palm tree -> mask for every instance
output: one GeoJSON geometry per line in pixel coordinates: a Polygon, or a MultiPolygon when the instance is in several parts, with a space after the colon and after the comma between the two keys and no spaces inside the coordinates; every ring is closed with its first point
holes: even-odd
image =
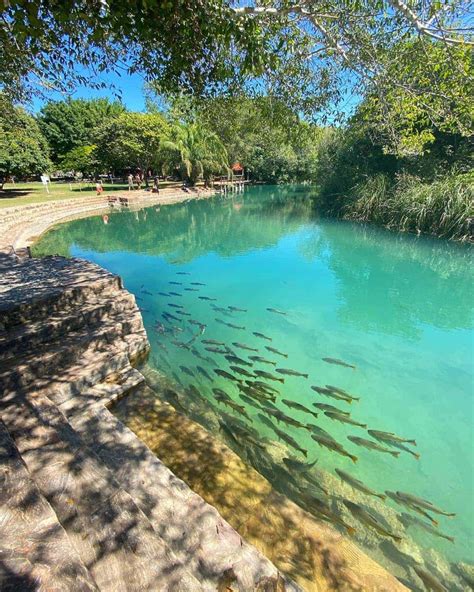
{"type": "Polygon", "coordinates": [[[229,170],[227,151],[218,136],[197,123],[183,124],[179,123],[174,126],[169,139],[163,142],[162,146],[167,157],[165,159],[168,165],[179,166],[182,176],[193,186],[201,176],[206,181],[210,180],[213,174],[218,174],[229,170]]]}

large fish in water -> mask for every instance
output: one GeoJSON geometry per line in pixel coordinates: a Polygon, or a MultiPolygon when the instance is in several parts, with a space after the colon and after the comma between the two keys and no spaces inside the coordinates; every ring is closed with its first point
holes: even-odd
{"type": "Polygon", "coordinates": [[[269,337],[259,332],[253,332],[253,335],[257,337],[268,341],[272,341],[272,338],[269,337]]]}
{"type": "Polygon", "coordinates": [[[313,403],[312,405],[317,408],[323,411],[330,411],[342,414],[348,416],[350,416],[350,412],[344,411],[338,408],[333,406],[333,405],[321,403],[313,403]]]}
{"type": "Polygon", "coordinates": [[[447,512],[437,507],[431,502],[427,500],[408,493],[397,491],[396,494],[402,499],[406,500],[407,502],[429,511],[444,516],[453,517],[457,514],[452,512],[447,512]]]}
{"type": "Polygon", "coordinates": [[[448,592],[448,589],[438,580],[430,573],[418,566],[414,566],[413,568],[415,572],[420,579],[423,583],[426,589],[433,592],[448,592]]]}
{"type": "Polygon", "coordinates": [[[283,383],[284,383],[285,379],[283,378],[279,378],[265,371],[261,370],[255,370],[254,372],[256,376],[270,380],[277,381],[283,383]]]}
{"type": "Polygon", "coordinates": [[[312,433],[311,438],[315,441],[321,446],[326,448],[331,451],[333,451],[341,455],[349,458],[355,463],[357,462],[358,458],[347,451],[337,441],[332,438],[327,438],[323,436],[318,434],[312,433]]]}
{"type": "Polygon", "coordinates": [[[403,513],[397,517],[406,528],[411,527],[416,527],[420,528],[436,537],[444,539],[449,541],[454,544],[455,542],[454,537],[447,535],[443,533],[438,529],[418,518],[409,514],[403,513]]]}
{"type": "Polygon", "coordinates": [[[327,411],[323,414],[332,419],[339,422],[356,426],[356,427],[367,428],[367,424],[363,424],[358,422],[347,415],[329,411],[327,411]]]}
{"type": "Polygon", "coordinates": [[[353,477],[347,473],[339,469],[335,469],[336,474],[344,481],[350,485],[351,487],[360,491],[367,495],[377,497],[383,500],[386,500],[386,495],[378,493],[368,487],[361,481],[353,477]]]}
{"type": "Polygon", "coordinates": [[[265,346],[265,349],[270,352],[285,358],[288,358],[288,354],[285,353],[278,350],[277,349],[270,346],[265,346]]]}
{"type": "Polygon", "coordinates": [[[310,414],[317,419],[318,415],[317,413],[312,411],[303,405],[297,402],[292,401],[287,399],[282,399],[282,403],[289,407],[302,412],[310,414]]]}
{"type": "Polygon", "coordinates": [[[344,505],[346,506],[353,516],[365,525],[370,527],[383,536],[391,538],[397,542],[402,542],[402,537],[393,533],[386,529],[376,516],[370,511],[355,503],[348,500],[343,500],[344,505]]]}
{"type": "Polygon", "coordinates": [[[249,359],[253,361],[253,362],[257,362],[271,365],[276,366],[276,362],[269,360],[266,359],[260,356],[249,356],[249,359]]]}
{"type": "Polygon", "coordinates": [[[301,452],[306,458],[307,456],[307,451],[299,446],[297,442],[288,434],[287,433],[280,430],[276,427],[272,425],[272,428],[279,438],[295,449],[296,451],[301,452]]]}
{"type": "Polygon", "coordinates": [[[226,355],[224,356],[226,360],[233,364],[241,365],[249,367],[252,367],[252,363],[249,362],[237,356],[231,355],[226,355]]]}
{"type": "Polygon", "coordinates": [[[389,491],[385,491],[385,494],[391,499],[397,503],[397,504],[402,505],[418,513],[428,520],[437,527],[439,523],[437,521],[421,508],[409,502],[401,497],[399,497],[397,493],[389,491]]]}
{"type": "Polygon", "coordinates": [[[282,315],[286,316],[287,314],[286,312],[273,308],[267,308],[266,310],[273,313],[282,315]]]}
{"type": "Polygon", "coordinates": [[[274,371],[283,375],[291,376],[308,378],[309,375],[306,373],[301,373],[301,372],[290,369],[282,368],[278,368],[274,371]]]}
{"type": "Polygon", "coordinates": [[[337,392],[327,388],[313,385],[313,386],[309,387],[316,392],[325,396],[338,400],[344,401],[350,404],[354,401],[358,401],[359,399],[355,397],[349,396],[351,395],[340,393],[342,392],[337,392]]]}
{"type": "Polygon", "coordinates": [[[321,359],[327,363],[349,368],[354,369],[356,369],[356,366],[343,361],[343,360],[328,357],[324,358],[321,359]]]}
{"type": "Polygon", "coordinates": [[[253,352],[258,352],[258,349],[252,347],[242,343],[236,342],[234,342],[231,344],[240,349],[253,352]]]}
{"type": "Polygon", "coordinates": [[[414,439],[409,439],[403,438],[399,436],[394,433],[376,430],[371,429],[367,431],[370,435],[378,440],[384,441],[388,443],[407,443],[416,446],[417,444],[414,439]]]}
{"type": "Polygon", "coordinates": [[[364,447],[368,449],[390,454],[395,457],[398,457],[400,454],[400,452],[393,451],[389,449],[382,446],[376,442],[367,439],[354,436],[348,436],[349,440],[357,445],[364,447]]]}
{"type": "Polygon", "coordinates": [[[356,533],[356,529],[346,523],[339,515],[335,514],[331,508],[321,499],[303,494],[302,499],[309,511],[318,517],[326,521],[328,521],[342,527],[352,536],[356,533]]]}

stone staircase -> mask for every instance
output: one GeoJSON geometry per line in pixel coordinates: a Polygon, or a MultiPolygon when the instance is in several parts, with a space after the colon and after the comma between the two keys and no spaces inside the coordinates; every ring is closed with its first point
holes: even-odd
{"type": "Polygon", "coordinates": [[[0,299],[0,590],[44,590],[124,592],[218,590],[298,590],[297,586],[281,576],[271,562],[244,541],[216,511],[171,472],[135,435],[110,413],[107,407],[134,388],[148,389],[141,374],[131,365],[148,351],[149,345],[134,297],[123,289],[119,278],[86,261],[53,257],[3,265],[0,299]]]}

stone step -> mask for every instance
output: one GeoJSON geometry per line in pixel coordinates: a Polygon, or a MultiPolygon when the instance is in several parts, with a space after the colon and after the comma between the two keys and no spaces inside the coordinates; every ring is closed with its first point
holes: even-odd
{"type": "Polygon", "coordinates": [[[91,575],[84,565],[53,510],[31,478],[12,439],[4,424],[0,421],[0,587],[3,592],[15,592],[31,590],[67,590],[73,592],[92,592],[98,589],[91,575]]]}
{"type": "Polygon", "coordinates": [[[2,407],[2,417],[15,443],[30,474],[42,494],[48,501],[77,551],[101,591],[106,592],[188,591],[201,590],[200,584],[191,574],[186,563],[178,559],[128,493],[120,487],[113,474],[91,448],[87,446],[55,405],[42,395],[28,396],[20,393],[2,407]]]}
{"type": "Polygon", "coordinates": [[[73,308],[58,312],[47,319],[20,325],[14,330],[0,334],[0,360],[20,354],[49,340],[54,340],[69,331],[74,331],[85,326],[91,326],[107,320],[113,315],[115,320],[119,321],[119,313],[123,320],[124,330],[130,332],[141,327],[141,318],[135,306],[135,300],[133,296],[124,292],[116,300],[106,300],[95,297],[83,304],[73,308]]]}
{"type": "Polygon", "coordinates": [[[13,264],[6,270],[2,272],[3,287],[1,291],[0,324],[0,330],[5,332],[14,329],[19,325],[47,319],[51,314],[86,303],[89,298],[97,296],[117,295],[117,290],[122,288],[120,277],[109,273],[95,265],[78,259],[68,260],[68,266],[63,263],[63,258],[51,257],[43,260],[31,259],[17,264],[13,264]],[[59,266],[55,273],[49,269],[55,265],[59,266]],[[42,271],[44,267],[44,282],[41,281],[42,271]]]}
{"type": "Polygon", "coordinates": [[[232,589],[248,591],[261,590],[281,590],[292,591],[301,590],[294,583],[284,580],[273,565],[254,548],[241,539],[240,535],[220,516],[218,512],[172,473],[137,437],[102,405],[94,405],[78,415],[76,410],[67,410],[70,423],[81,437],[95,452],[101,460],[112,472],[123,489],[127,491],[147,517],[154,528],[178,558],[185,563],[201,585],[200,590],[226,590],[224,583],[226,573],[232,572],[232,589]]]}
{"type": "Polygon", "coordinates": [[[58,405],[59,409],[68,417],[76,414],[81,413],[97,404],[107,407],[124,397],[132,390],[136,388],[145,381],[144,376],[137,370],[130,366],[118,373],[113,373],[108,376],[105,381],[95,385],[74,396],[68,398],[58,405]]]}
{"type": "Polygon", "coordinates": [[[73,366],[82,358],[92,361],[97,354],[111,348],[118,338],[123,342],[122,326],[119,322],[104,323],[98,328],[91,328],[85,327],[61,337],[42,346],[38,352],[34,347],[18,359],[10,358],[0,361],[0,391],[14,388],[24,388],[42,378],[49,380],[61,379],[68,366],[73,366]]]}

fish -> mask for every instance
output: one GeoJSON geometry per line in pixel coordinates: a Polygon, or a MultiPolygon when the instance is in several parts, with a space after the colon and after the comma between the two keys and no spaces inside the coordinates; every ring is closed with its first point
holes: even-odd
{"type": "Polygon", "coordinates": [[[343,503],[355,518],[367,526],[371,527],[381,535],[391,538],[397,542],[402,542],[402,537],[391,532],[386,529],[375,515],[370,511],[355,503],[348,500],[343,500],[343,503]]]}
{"type": "Polygon", "coordinates": [[[214,298],[213,298],[205,296],[198,296],[198,299],[206,301],[215,301],[218,299],[214,298]]]}
{"type": "Polygon", "coordinates": [[[199,366],[196,367],[196,368],[199,373],[209,380],[212,381],[212,378],[203,367],[199,366]]]}
{"type": "Polygon", "coordinates": [[[206,284],[201,282],[190,282],[190,285],[201,286],[206,286],[206,284]]]}
{"type": "Polygon", "coordinates": [[[439,538],[445,539],[454,544],[455,542],[455,538],[451,536],[447,535],[443,533],[438,529],[418,518],[405,513],[403,513],[397,517],[407,529],[409,526],[418,527],[435,536],[439,538]]]}
{"type": "Polygon", "coordinates": [[[421,456],[421,454],[414,451],[403,444],[395,442],[389,443],[391,442],[386,441],[387,444],[411,455],[417,460],[419,460],[421,456]]]}
{"type": "Polygon", "coordinates": [[[249,386],[241,384],[239,386],[239,390],[247,395],[247,396],[260,401],[272,401],[272,402],[276,401],[276,396],[270,393],[265,392],[257,390],[249,386]]]}
{"type": "Polygon", "coordinates": [[[170,293],[162,292],[158,292],[159,295],[167,297],[171,294],[170,293]]]}
{"type": "Polygon", "coordinates": [[[231,364],[230,369],[233,371],[238,374],[249,377],[253,377],[254,375],[246,370],[245,368],[241,368],[240,366],[232,365],[231,364]]]}
{"type": "Polygon", "coordinates": [[[303,373],[290,369],[281,368],[277,368],[275,371],[278,373],[289,376],[301,377],[308,378],[308,374],[307,373],[303,373]]]}
{"type": "Polygon", "coordinates": [[[169,313],[163,313],[162,316],[164,318],[167,320],[171,319],[176,321],[181,322],[181,319],[169,313]]]}
{"type": "Polygon", "coordinates": [[[418,513],[431,522],[433,525],[438,526],[438,521],[436,520],[421,508],[411,503],[407,500],[399,496],[396,492],[392,492],[387,490],[385,493],[388,497],[397,503],[397,504],[402,505],[418,513]]]}
{"type": "Polygon", "coordinates": [[[272,338],[265,335],[259,332],[252,332],[254,336],[268,341],[272,341],[272,338]]]}
{"type": "Polygon", "coordinates": [[[173,303],[168,303],[167,306],[178,309],[183,309],[184,307],[185,306],[173,303]]]}
{"type": "Polygon", "coordinates": [[[289,407],[312,415],[316,418],[319,417],[317,413],[312,411],[303,405],[297,402],[292,401],[287,399],[282,399],[282,403],[289,407]]]}
{"type": "Polygon", "coordinates": [[[213,371],[218,375],[224,378],[235,381],[239,381],[240,379],[237,378],[231,374],[223,370],[219,369],[214,369],[213,371]]]}
{"type": "Polygon", "coordinates": [[[299,446],[297,442],[289,435],[287,433],[280,430],[277,427],[273,426],[273,429],[276,434],[280,440],[284,441],[293,448],[302,454],[306,457],[307,457],[307,451],[299,446]]]}
{"type": "Polygon", "coordinates": [[[215,319],[218,323],[222,324],[234,329],[239,330],[244,330],[247,328],[244,326],[240,326],[229,323],[220,319],[215,319]]]}
{"type": "Polygon", "coordinates": [[[354,436],[348,436],[349,440],[357,445],[364,447],[368,449],[375,450],[384,453],[390,454],[395,457],[399,457],[400,452],[393,451],[389,449],[382,446],[376,442],[367,439],[354,436]]]}
{"type": "Polygon", "coordinates": [[[211,389],[213,390],[212,391],[216,397],[219,397],[224,400],[231,400],[230,396],[224,391],[222,389],[215,387],[211,389]]]}
{"type": "Polygon", "coordinates": [[[195,292],[200,290],[198,288],[186,287],[183,289],[186,291],[190,291],[195,292]]]}
{"type": "Polygon", "coordinates": [[[246,360],[243,359],[233,355],[226,355],[225,357],[229,362],[234,364],[241,365],[249,367],[252,367],[252,364],[246,360]]]}
{"type": "Polygon", "coordinates": [[[192,377],[196,376],[194,374],[188,367],[180,365],[179,367],[182,372],[192,377]]]}
{"type": "Polygon", "coordinates": [[[243,406],[237,403],[230,399],[230,400],[223,401],[224,404],[240,414],[244,417],[249,421],[252,422],[252,419],[248,414],[243,406]]]}
{"type": "Polygon", "coordinates": [[[215,353],[226,355],[228,353],[227,349],[223,350],[213,346],[209,346],[204,348],[205,350],[210,352],[215,353]]]}
{"type": "Polygon", "coordinates": [[[344,367],[350,368],[355,370],[357,366],[344,362],[343,360],[332,358],[327,357],[321,359],[327,363],[337,365],[344,367]]]}
{"type": "Polygon", "coordinates": [[[231,342],[233,343],[231,344],[240,349],[254,352],[258,352],[258,349],[254,348],[251,347],[245,344],[237,342],[231,342]]]}
{"type": "Polygon", "coordinates": [[[394,433],[382,431],[374,430],[370,429],[368,432],[371,436],[379,440],[382,440],[387,442],[406,443],[410,444],[414,446],[418,446],[414,439],[407,439],[400,437],[394,433]]]}
{"type": "MultiPolygon", "coordinates": [[[[349,396],[347,397],[354,398],[352,395],[343,389],[342,388],[331,385],[326,384],[325,387],[330,390],[339,394],[349,396]]],[[[361,399],[359,398],[355,399],[357,400],[361,399]]]]}
{"type": "Polygon", "coordinates": [[[256,376],[257,376],[268,379],[269,380],[277,381],[283,383],[284,383],[285,379],[276,377],[269,373],[265,371],[261,370],[255,370],[254,372],[256,376]]]}
{"type": "Polygon", "coordinates": [[[413,568],[415,572],[420,579],[423,583],[426,589],[435,592],[448,592],[448,589],[438,580],[430,573],[418,566],[414,566],[413,568]]]}
{"type": "Polygon", "coordinates": [[[182,349],[185,349],[190,350],[190,345],[187,343],[182,342],[177,340],[172,340],[173,345],[182,349]]]}
{"type": "Polygon", "coordinates": [[[167,282],[172,285],[182,285],[182,282],[171,281],[167,282]]]}
{"type": "Polygon", "coordinates": [[[188,393],[195,398],[201,398],[201,394],[199,390],[193,385],[192,384],[187,387],[186,392],[188,393]]]}
{"type": "Polygon", "coordinates": [[[266,310],[273,313],[278,314],[285,316],[287,316],[287,313],[283,311],[273,308],[266,308],[266,310]]]}
{"type": "Polygon", "coordinates": [[[178,314],[182,316],[187,316],[187,317],[191,316],[191,314],[186,312],[182,310],[178,310],[177,309],[176,314],[178,314]]]}
{"type": "Polygon", "coordinates": [[[282,460],[285,465],[289,469],[295,472],[301,473],[305,473],[317,464],[317,460],[311,463],[305,463],[291,457],[284,457],[282,460]]]}
{"type": "Polygon", "coordinates": [[[305,504],[313,514],[322,519],[333,523],[342,527],[352,536],[356,533],[356,529],[345,522],[339,515],[335,514],[325,501],[307,494],[303,494],[302,498],[305,504]]]}
{"type": "Polygon", "coordinates": [[[338,476],[344,481],[350,485],[351,487],[360,491],[367,495],[376,497],[382,500],[386,500],[386,495],[378,493],[374,491],[368,487],[361,481],[353,477],[347,473],[341,470],[336,468],[335,471],[338,476]]]}
{"type": "Polygon", "coordinates": [[[212,339],[205,339],[201,341],[204,344],[221,346],[225,346],[225,343],[223,342],[212,339]]]}
{"type": "Polygon", "coordinates": [[[350,458],[355,464],[359,458],[347,451],[332,437],[328,438],[323,436],[316,433],[312,433],[311,438],[319,444],[319,445],[337,453],[341,455],[350,458]]]}
{"type": "Polygon", "coordinates": [[[358,401],[359,399],[346,394],[343,394],[326,388],[313,385],[313,386],[309,387],[316,392],[334,399],[344,401],[350,404],[354,401],[358,401]]]}
{"type": "Polygon", "coordinates": [[[177,296],[178,297],[182,297],[182,294],[180,293],[173,292],[169,292],[169,295],[177,296]]]}
{"type": "Polygon", "coordinates": [[[265,346],[265,349],[277,355],[279,355],[285,358],[288,358],[288,354],[281,352],[278,350],[270,346],[265,346]]]}
{"type": "Polygon", "coordinates": [[[313,433],[319,436],[328,440],[336,441],[327,431],[320,427],[313,424],[308,424],[308,425],[313,433]]]}
{"type": "Polygon", "coordinates": [[[451,512],[447,512],[437,507],[431,502],[427,500],[408,493],[397,491],[396,494],[401,498],[418,507],[443,516],[452,517],[456,516],[456,513],[451,512]]]}
{"type": "Polygon", "coordinates": [[[237,312],[247,312],[247,309],[244,309],[233,306],[229,306],[227,307],[230,311],[237,312]]]}
{"type": "MultiPolygon", "coordinates": [[[[205,357],[201,354],[197,348],[193,346],[193,347],[190,348],[191,353],[196,357],[204,361],[205,361],[205,357]]],[[[191,342],[193,341],[192,339],[191,342]]]]}
{"type": "Polygon", "coordinates": [[[139,301],[143,301],[143,298],[139,297],[140,296],[135,296],[135,300],[139,301]]]}
{"type": "Polygon", "coordinates": [[[203,323],[194,319],[189,319],[188,322],[193,325],[200,327],[205,327],[207,326],[203,323]]]}
{"type": "Polygon", "coordinates": [[[234,442],[235,445],[240,446],[239,442],[236,437],[232,431],[227,425],[227,424],[220,419],[218,421],[220,431],[224,432],[224,433],[230,440],[234,442]]]}
{"type": "Polygon", "coordinates": [[[329,411],[327,411],[323,413],[328,417],[333,420],[363,428],[367,428],[367,424],[363,424],[357,421],[346,415],[333,412],[329,411]]]}
{"type": "Polygon", "coordinates": [[[348,416],[350,416],[350,412],[345,411],[341,410],[338,408],[333,406],[333,405],[321,403],[313,403],[313,406],[323,411],[330,411],[339,413],[348,416]]]}
{"type": "Polygon", "coordinates": [[[255,362],[263,363],[271,365],[276,366],[276,362],[269,360],[266,359],[260,356],[249,356],[249,359],[255,362]]]}
{"type": "Polygon", "coordinates": [[[255,407],[256,409],[260,409],[260,407],[257,401],[256,401],[250,397],[244,394],[240,393],[239,395],[241,399],[249,405],[255,407]]]}
{"type": "Polygon", "coordinates": [[[275,409],[267,407],[263,410],[277,419],[277,423],[283,422],[285,424],[300,428],[309,429],[308,425],[303,424],[297,420],[293,418],[288,416],[275,407],[275,409]]]}
{"type": "MultiPolygon", "coordinates": [[[[215,311],[220,312],[226,314],[230,313],[229,312],[226,308],[215,306],[217,305],[211,305],[211,306],[215,311]]],[[[206,300],[217,300],[215,299],[211,299],[207,297],[198,297],[198,298],[206,300]]]]}
{"type": "Polygon", "coordinates": [[[269,391],[277,395],[280,392],[274,387],[264,382],[258,381],[246,381],[246,383],[256,388],[262,389],[268,391],[269,391]]]}
{"type": "Polygon", "coordinates": [[[257,413],[257,416],[262,423],[273,430],[277,429],[276,428],[270,419],[261,413],[257,413]]]}
{"type": "Polygon", "coordinates": [[[149,291],[144,289],[140,291],[142,292],[141,293],[152,296],[152,293],[149,291]]]}
{"type": "Polygon", "coordinates": [[[178,275],[191,275],[191,273],[189,272],[179,271],[175,273],[178,275]]]}
{"type": "Polygon", "coordinates": [[[149,309],[144,308],[142,307],[138,307],[139,311],[142,312],[150,312],[149,309]]]}

